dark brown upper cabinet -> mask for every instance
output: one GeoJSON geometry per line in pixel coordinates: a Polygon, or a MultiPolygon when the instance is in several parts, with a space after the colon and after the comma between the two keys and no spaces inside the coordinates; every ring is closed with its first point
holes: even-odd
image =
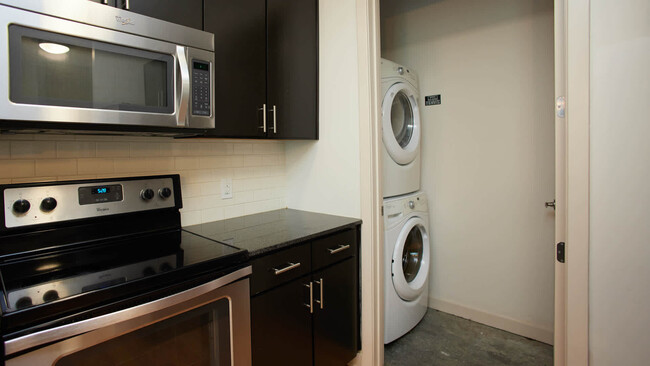
{"type": "Polygon", "coordinates": [[[215,137],[290,139],[318,139],[318,0],[204,0],[204,29],[215,34],[215,109],[216,127],[208,136],[215,137]]]}
{"type": "Polygon", "coordinates": [[[198,29],[202,29],[203,25],[203,0],[185,0],[181,1],[175,0],[90,0],[92,1],[134,12],[143,15],[194,28],[198,29]]]}

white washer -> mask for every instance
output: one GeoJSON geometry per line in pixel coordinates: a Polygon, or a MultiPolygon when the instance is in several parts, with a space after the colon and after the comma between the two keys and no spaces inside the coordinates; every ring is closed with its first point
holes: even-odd
{"type": "Polygon", "coordinates": [[[420,191],[409,195],[384,200],[385,245],[385,330],[384,343],[390,343],[410,331],[424,316],[427,310],[428,300],[428,290],[430,259],[430,248],[428,224],[428,208],[426,195],[420,191]]]}
{"type": "Polygon", "coordinates": [[[414,192],[420,189],[420,148],[421,126],[418,102],[419,95],[417,77],[413,70],[382,58],[381,62],[382,82],[382,123],[383,157],[383,197],[391,197],[414,192]]]}

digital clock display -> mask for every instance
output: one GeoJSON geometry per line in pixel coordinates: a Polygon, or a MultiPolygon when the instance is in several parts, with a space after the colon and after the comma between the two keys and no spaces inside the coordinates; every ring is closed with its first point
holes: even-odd
{"type": "Polygon", "coordinates": [[[91,193],[96,195],[98,194],[100,195],[107,194],[110,192],[110,188],[105,186],[101,187],[92,187],[91,189],[91,193]]]}

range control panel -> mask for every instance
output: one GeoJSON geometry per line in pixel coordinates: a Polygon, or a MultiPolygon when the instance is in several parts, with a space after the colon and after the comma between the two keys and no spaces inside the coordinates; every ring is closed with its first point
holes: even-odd
{"type": "Polygon", "coordinates": [[[192,115],[210,116],[211,105],[210,104],[210,86],[211,82],[210,71],[210,63],[203,61],[194,60],[192,70],[192,115]]]}
{"type": "Polygon", "coordinates": [[[5,186],[3,194],[4,224],[6,228],[10,228],[110,215],[176,207],[173,177],[162,177],[161,178],[133,179],[121,181],[99,182],[87,181],[87,183],[53,184],[18,186],[5,186]]]}

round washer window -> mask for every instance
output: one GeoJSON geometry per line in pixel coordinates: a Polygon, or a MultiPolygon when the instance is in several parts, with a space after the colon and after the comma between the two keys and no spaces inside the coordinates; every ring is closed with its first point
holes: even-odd
{"type": "Polygon", "coordinates": [[[408,284],[413,281],[417,276],[421,266],[423,253],[423,237],[419,226],[415,226],[410,231],[406,239],[402,255],[402,267],[405,278],[408,284]]]}
{"type": "Polygon", "coordinates": [[[409,98],[403,91],[399,91],[393,100],[391,110],[391,124],[394,135],[397,141],[402,148],[406,147],[409,143],[413,134],[414,126],[413,110],[409,98]]]}

